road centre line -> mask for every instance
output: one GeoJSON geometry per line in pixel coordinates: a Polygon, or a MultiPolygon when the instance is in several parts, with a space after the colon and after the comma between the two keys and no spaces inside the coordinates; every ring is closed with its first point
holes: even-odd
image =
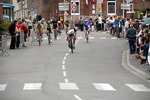
{"type": "Polygon", "coordinates": [[[64,78],[65,77],[67,76],[66,71],[63,71],[64,78]]]}
{"type": "Polygon", "coordinates": [[[79,100],[82,100],[78,95],[74,95],[75,98],[79,100]]]}
{"type": "Polygon", "coordinates": [[[65,65],[65,60],[63,60],[62,64],[65,65]]]}
{"type": "Polygon", "coordinates": [[[65,55],[64,60],[66,60],[66,56],[65,55]]]}
{"type": "Polygon", "coordinates": [[[62,69],[65,70],[65,65],[62,65],[62,69]]]}
{"type": "Polygon", "coordinates": [[[70,53],[66,53],[66,58],[69,54],[70,53]]]}
{"type": "Polygon", "coordinates": [[[65,79],[65,83],[68,83],[69,82],[68,79],[65,79]]]}

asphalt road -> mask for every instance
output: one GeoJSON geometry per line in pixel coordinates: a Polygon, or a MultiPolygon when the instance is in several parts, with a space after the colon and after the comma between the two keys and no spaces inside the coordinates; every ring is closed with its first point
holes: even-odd
{"type": "Polygon", "coordinates": [[[85,41],[83,32],[78,32],[78,38],[75,51],[74,51],[73,55],[69,50],[66,40],[65,41],[66,36],[63,32],[56,42],[54,39],[52,45],[48,45],[46,37],[41,47],[36,43],[27,42],[26,44],[29,48],[23,48],[15,50],[8,50],[9,56],[0,56],[0,100],[150,100],[150,83],[136,76],[125,69],[123,67],[121,64],[122,60],[122,56],[123,50],[127,48],[126,41],[123,39],[119,39],[112,37],[108,37],[106,33],[102,32],[92,32],[90,36],[90,40],[88,44],[85,41]]]}

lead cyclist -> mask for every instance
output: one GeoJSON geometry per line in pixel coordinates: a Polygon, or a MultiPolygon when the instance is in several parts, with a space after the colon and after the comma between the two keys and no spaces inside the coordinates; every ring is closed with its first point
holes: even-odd
{"type": "Polygon", "coordinates": [[[70,40],[69,36],[72,36],[73,38],[73,47],[75,50],[75,46],[76,36],[77,33],[76,33],[78,29],[76,26],[74,29],[70,29],[67,33],[67,40],[69,45],[70,40]]]}

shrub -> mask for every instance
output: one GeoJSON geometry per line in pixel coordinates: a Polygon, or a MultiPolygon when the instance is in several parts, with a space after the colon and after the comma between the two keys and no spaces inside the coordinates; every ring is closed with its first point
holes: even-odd
{"type": "Polygon", "coordinates": [[[9,26],[11,25],[11,22],[7,21],[8,22],[5,22],[1,24],[0,25],[0,30],[9,30],[9,26]]]}

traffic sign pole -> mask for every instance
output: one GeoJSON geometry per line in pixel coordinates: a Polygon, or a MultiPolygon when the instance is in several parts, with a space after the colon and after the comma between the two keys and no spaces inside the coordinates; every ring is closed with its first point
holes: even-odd
{"type": "Polygon", "coordinates": [[[72,6],[71,4],[71,9],[73,12],[73,27],[75,27],[75,11],[77,10],[77,6],[75,2],[73,2],[72,6]]]}

